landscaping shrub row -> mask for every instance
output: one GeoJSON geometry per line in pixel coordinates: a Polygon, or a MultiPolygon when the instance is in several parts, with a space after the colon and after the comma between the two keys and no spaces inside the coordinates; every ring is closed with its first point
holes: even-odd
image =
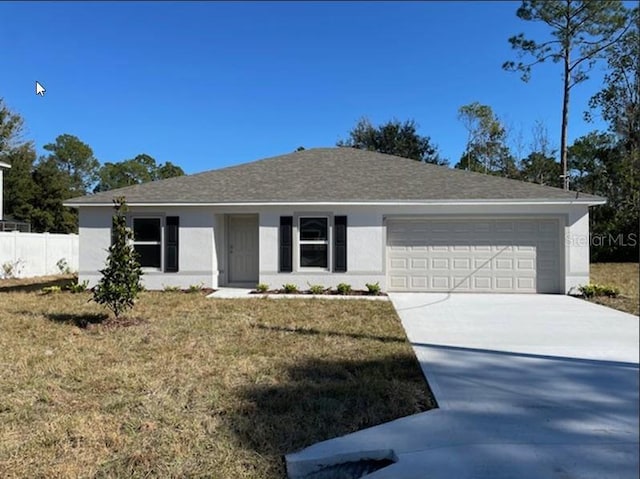
{"type": "Polygon", "coordinates": [[[250,293],[255,294],[296,294],[319,295],[332,295],[355,296],[386,296],[386,293],[382,293],[378,282],[372,284],[366,283],[367,290],[354,290],[350,284],[344,283],[337,284],[336,288],[326,287],[319,285],[309,285],[309,289],[301,290],[294,284],[285,284],[279,289],[270,289],[268,284],[261,283],[250,293]]]}

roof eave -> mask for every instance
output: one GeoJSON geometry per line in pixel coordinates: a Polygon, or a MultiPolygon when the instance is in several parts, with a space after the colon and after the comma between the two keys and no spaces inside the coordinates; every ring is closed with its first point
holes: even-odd
{"type": "MultiPolygon", "coordinates": [[[[132,201],[128,202],[128,206],[147,207],[224,206],[302,206],[306,205],[317,206],[336,206],[340,205],[355,206],[445,206],[458,205],[462,206],[483,205],[585,205],[592,206],[606,204],[606,198],[591,198],[559,199],[506,199],[458,200],[391,200],[353,201],[262,201],[232,202],[164,202],[132,201]]],[[[82,207],[98,207],[113,206],[113,202],[91,202],[63,203],[64,206],[77,208],[82,207]]]]}

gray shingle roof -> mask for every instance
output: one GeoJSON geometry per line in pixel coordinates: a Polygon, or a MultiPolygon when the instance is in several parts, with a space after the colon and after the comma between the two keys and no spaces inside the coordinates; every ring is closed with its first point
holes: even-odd
{"type": "Polygon", "coordinates": [[[314,148],[230,167],[118,189],[68,200],[65,204],[110,204],[115,196],[125,196],[129,204],[144,203],[189,203],[356,202],[497,200],[501,201],[546,200],[573,201],[571,200],[598,201],[603,198],[545,186],[423,163],[400,157],[349,148],[314,148]]]}

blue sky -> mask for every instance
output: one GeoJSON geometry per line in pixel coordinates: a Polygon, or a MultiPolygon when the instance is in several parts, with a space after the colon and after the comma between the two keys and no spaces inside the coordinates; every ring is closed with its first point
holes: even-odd
{"type": "MultiPolygon", "coordinates": [[[[0,97],[26,120],[26,138],[34,140],[39,152],[60,133],[74,134],[90,145],[99,161],[119,161],[146,152],[161,162],[172,161],[192,173],[294,151],[298,147],[334,146],[364,115],[376,124],[391,119],[416,119],[421,134],[430,136],[443,156],[457,163],[468,136],[456,113],[460,106],[476,101],[490,105],[517,136],[520,131],[527,146],[534,121],[546,124],[553,145],[558,147],[561,99],[561,65],[548,64],[534,70],[531,82],[523,83],[517,74],[502,71],[502,62],[516,57],[506,39],[517,32],[544,33],[544,28],[517,19],[515,12],[520,2],[150,2],[0,2],[0,97]],[[36,79],[48,90],[43,98],[35,95],[36,79]]],[[[582,117],[590,96],[599,89],[603,72],[600,66],[589,81],[574,88],[571,106],[570,140],[604,125],[584,123],[582,117]]]]}

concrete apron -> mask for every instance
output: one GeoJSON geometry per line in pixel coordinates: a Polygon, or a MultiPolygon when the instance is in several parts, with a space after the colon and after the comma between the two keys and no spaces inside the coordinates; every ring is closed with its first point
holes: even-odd
{"type": "Polygon", "coordinates": [[[531,479],[555,478],[634,479],[638,478],[638,318],[566,296],[516,295],[458,295],[452,299],[446,295],[392,295],[392,299],[440,408],[400,419],[338,438],[319,443],[285,457],[289,478],[364,477],[368,478],[489,479],[508,478],[531,479]],[[340,466],[382,459],[392,464],[365,475],[339,475],[340,466]],[[514,310],[522,319],[514,321],[514,310]]]}

